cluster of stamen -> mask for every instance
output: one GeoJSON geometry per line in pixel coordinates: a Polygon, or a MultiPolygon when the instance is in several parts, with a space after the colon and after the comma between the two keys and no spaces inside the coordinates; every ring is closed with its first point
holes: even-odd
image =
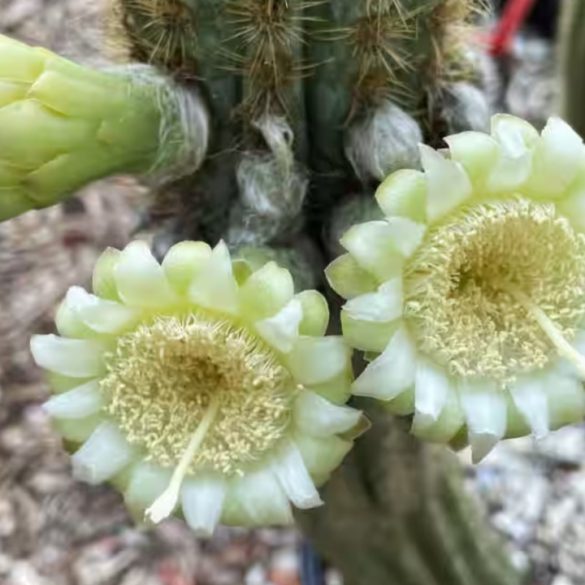
{"type": "Polygon", "coordinates": [[[134,331],[119,338],[116,348],[106,359],[108,373],[100,383],[107,400],[107,410],[131,443],[144,451],[144,457],[166,467],[175,467],[183,456],[193,434],[203,421],[212,404],[217,405],[217,412],[188,468],[191,473],[201,469],[212,469],[227,474],[240,473],[245,466],[257,460],[282,437],[288,425],[295,387],[289,373],[276,359],[272,351],[244,329],[206,315],[191,315],[183,317],[168,316],[142,325],[134,331]]]}
{"type": "Polygon", "coordinates": [[[571,340],[585,313],[585,237],[575,232],[565,218],[557,216],[553,205],[518,199],[480,204],[469,208],[429,231],[417,254],[410,260],[405,273],[405,311],[407,319],[422,351],[431,355],[454,375],[484,377],[506,383],[520,373],[545,366],[557,350],[536,319],[528,314],[527,305],[539,307],[564,338],[571,340]]]}

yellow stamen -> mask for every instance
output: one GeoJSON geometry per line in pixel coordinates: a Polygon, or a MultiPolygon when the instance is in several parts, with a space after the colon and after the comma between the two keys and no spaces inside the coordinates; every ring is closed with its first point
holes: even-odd
{"type": "Polygon", "coordinates": [[[176,506],[179,499],[180,491],[182,484],[194,457],[196,455],[216,417],[219,410],[219,400],[212,398],[201,422],[193,434],[186,449],[174,471],[168,486],[166,489],[145,512],[145,517],[155,523],[159,523],[164,519],[171,515],[176,506]]]}
{"type": "Polygon", "coordinates": [[[562,332],[559,328],[547,315],[544,311],[529,298],[526,294],[514,287],[505,287],[506,292],[513,296],[526,310],[532,316],[555,347],[560,355],[572,363],[582,377],[585,379],[585,357],[576,350],[564,336],[562,332]]]}

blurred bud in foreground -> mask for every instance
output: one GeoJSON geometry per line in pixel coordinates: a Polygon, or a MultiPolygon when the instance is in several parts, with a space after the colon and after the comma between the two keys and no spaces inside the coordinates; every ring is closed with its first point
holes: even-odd
{"type": "Polygon", "coordinates": [[[175,178],[194,171],[204,158],[208,139],[208,115],[198,94],[178,86],[149,67],[141,66],[98,71],[77,65],[43,49],[31,47],[0,35],[0,222],[34,208],[46,207],[61,200],[91,181],[121,172],[147,175],[157,181],[175,178]]]}

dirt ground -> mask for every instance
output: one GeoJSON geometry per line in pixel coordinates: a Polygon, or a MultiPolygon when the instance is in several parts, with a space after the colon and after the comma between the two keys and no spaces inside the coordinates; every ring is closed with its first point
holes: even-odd
{"type": "MultiPolygon", "coordinates": [[[[143,192],[132,180],[120,178],[91,186],[81,197],[63,207],[39,212],[0,225],[0,585],[299,585],[298,534],[293,530],[237,530],[221,528],[211,541],[197,540],[179,521],[170,521],[153,531],[136,527],[126,513],[119,496],[108,487],[91,488],[72,479],[67,458],[40,405],[48,392],[28,358],[27,339],[30,332],[49,330],[55,303],[71,283],[85,284],[96,255],[107,245],[122,246],[140,222],[135,203],[143,192]]],[[[531,574],[531,585],[585,585],[585,431],[581,426],[561,431],[535,446],[529,439],[510,442],[497,448],[484,464],[476,468],[468,467],[469,488],[477,495],[496,528],[506,536],[514,563],[531,574]]],[[[95,0],[0,0],[0,31],[32,43],[41,44],[90,64],[104,63],[103,46],[112,48],[100,28],[102,6],[95,0]]],[[[331,571],[328,585],[341,585],[340,577],[331,571]]]]}

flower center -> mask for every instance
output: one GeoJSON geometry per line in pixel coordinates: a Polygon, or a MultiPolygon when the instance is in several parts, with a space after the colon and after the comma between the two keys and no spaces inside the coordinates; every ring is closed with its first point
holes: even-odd
{"type": "Polygon", "coordinates": [[[273,352],[245,330],[226,322],[198,314],[184,317],[169,316],[141,325],[134,331],[119,338],[115,351],[106,357],[107,375],[101,380],[101,387],[107,397],[107,411],[116,421],[130,443],[144,450],[146,460],[153,460],[166,467],[176,467],[184,456],[195,431],[203,424],[206,428],[205,435],[187,466],[190,473],[203,469],[213,469],[227,474],[240,473],[245,466],[257,460],[282,437],[288,425],[295,386],[290,374],[277,360],[273,352]],[[211,409],[214,417],[205,419],[211,409]]]}
{"type": "Polygon", "coordinates": [[[545,366],[557,352],[549,334],[534,317],[531,306],[543,311],[560,336],[571,340],[585,313],[585,237],[575,232],[565,218],[556,216],[554,205],[538,204],[519,198],[507,201],[486,203],[469,208],[428,232],[417,254],[410,260],[405,273],[406,318],[422,350],[431,355],[454,375],[491,378],[505,383],[521,373],[545,366]]]}

